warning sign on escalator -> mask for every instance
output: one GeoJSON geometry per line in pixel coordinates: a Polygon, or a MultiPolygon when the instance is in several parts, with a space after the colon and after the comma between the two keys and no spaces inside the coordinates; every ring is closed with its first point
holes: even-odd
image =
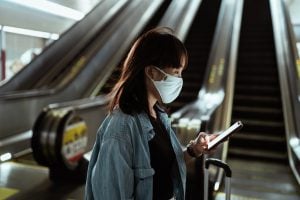
{"type": "Polygon", "coordinates": [[[85,122],[84,121],[80,121],[68,125],[65,130],[64,132],[62,144],[62,155],[64,156],[65,160],[69,162],[70,163],[76,163],[81,159],[83,154],[85,153],[85,148],[86,150],[88,140],[87,135],[87,126],[85,122]]]}

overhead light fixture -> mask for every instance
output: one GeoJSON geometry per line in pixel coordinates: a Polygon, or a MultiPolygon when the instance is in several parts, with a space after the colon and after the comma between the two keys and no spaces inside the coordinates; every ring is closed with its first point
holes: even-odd
{"type": "Polygon", "coordinates": [[[54,33],[50,33],[46,32],[38,31],[27,29],[20,28],[8,26],[2,26],[4,32],[8,32],[18,34],[26,35],[36,37],[44,38],[48,39],[57,40],[59,37],[59,35],[54,33]]]}
{"type": "Polygon", "coordinates": [[[7,153],[0,155],[0,161],[3,162],[11,159],[12,158],[12,154],[10,153],[7,153]]]}
{"type": "Polygon", "coordinates": [[[4,1],[10,2],[24,6],[42,11],[48,13],[63,17],[78,21],[82,19],[84,16],[84,14],[83,13],[65,6],[63,6],[59,4],[45,0],[6,0],[4,1]]]}

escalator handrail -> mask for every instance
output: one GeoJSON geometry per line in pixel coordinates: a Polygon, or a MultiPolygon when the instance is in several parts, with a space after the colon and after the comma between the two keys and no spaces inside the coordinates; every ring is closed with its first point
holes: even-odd
{"type": "Polygon", "coordinates": [[[193,20],[202,1],[202,0],[187,1],[183,1],[177,0],[178,1],[173,1],[173,3],[171,4],[161,20],[158,26],[166,26],[171,28],[174,30],[175,34],[181,41],[185,41],[188,31],[189,30],[193,20]],[[178,20],[174,20],[174,18],[176,19],[178,20]]]}
{"type": "MultiPolygon", "coordinates": [[[[218,132],[227,128],[231,125],[234,90],[236,75],[238,49],[240,34],[243,9],[244,0],[239,0],[237,3],[235,13],[232,30],[232,35],[230,47],[228,50],[229,51],[228,62],[226,69],[227,69],[227,75],[224,81],[225,96],[223,102],[216,111],[213,118],[211,119],[210,123],[213,123],[211,132],[218,132]]],[[[221,155],[218,155],[222,161],[226,162],[228,153],[228,142],[224,142],[221,151],[221,155]]],[[[221,184],[224,172],[218,169],[215,181],[215,185],[214,189],[218,191],[218,186],[221,184]]]]}
{"type": "Polygon", "coordinates": [[[296,91],[295,96],[298,100],[299,103],[300,101],[300,66],[299,68],[300,62],[300,56],[298,52],[296,44],[297,42],[294,31],[293,30],[293,26],[286,3],[282,2],[282,6],[285,22],[287,34],[289,50],[290,53],[286,54],[291,58],[287,61],[291,61],[290,62],[291,67],[288,68],[290,72],[289,78],[291,83],[292,91],[296,91]]]}
{"type": "Polygon", "coordinates": [[[273,26],[273,31],[275,46],[279,78],[281,93],[282,105],[284,117],[284,121],[286,136],[288,155],[289,163],[294,175],[300,185],[300,172],[297,168],[300,162],[299,153],[296,149],[300,147],[300,127],[299,123],[300,117],[300,102],[298,99],[297,88],[297,84],[299,84],[299,80],[297,79],[295,71],[296,69],[296,60],[294,59],[299,59],[294,46],[296,44],[293,38],[292,33],[292,28],[291,23],[287,9],[285,5],[284,1],[270,0],[271,13],[273,26]]]}
{"type": "MultiPolygon", "coordinates": [[[[34,80],[39,79],[43,74],[51,69],[53,65],[57,64],[60,60],[70,60],[74,54],[80,50],[93,36],[96,33],[106,24],[98,18],[108,17],[106,15],[109,9],[116,6],[114,1],[100,1],[95,8],[90,11],[82,20],[76,23],[67,31],[63,33],[60,37],[60,39],[54,42],[45,48],[42,53],[38,56],[11,79],[4,84],[0,87],[0,93],[5,93],[16,90],[23,90],[19,88],[24,88],[24,86],[32,85],[34,80]],[[33,73],[36,77],[31,77],[33,73]],[[88,33],[84,30],[89,30],[88,33]]],[[[113,15],[109,17],[110,19],[113,15]]]]}
{"type": "MultiPolygon", "coordinates": [[[[300,121],[300,66],[300,57],[297,48],[296,43],[297,43],[293,29],[293,25],[292,24],[287,6],[283,1],[282,3],[282,7],[285,21],[284,22],[285,26],[286,26],[285,30],[287,31],[287,38],[288,44],[286,47],[286,51],[285,56],[289,57],[287,59],[288,65],[287,69],[289,73],[288,77],[289,81],[289,87],[291,88],[292,94],[293,106],[294,104],[295,117],[296,121],[300,121]]],[[[296,123],[297,135],[298,138],[300,138],[300,127],[299,123],[296,123]]]]}

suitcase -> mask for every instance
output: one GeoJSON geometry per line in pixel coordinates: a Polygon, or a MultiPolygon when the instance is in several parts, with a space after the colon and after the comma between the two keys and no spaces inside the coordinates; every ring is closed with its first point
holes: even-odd
{"type": "Polygon", "coordinates": [[[208,200],[208,196],[209,188],[208,189],[209,183],[209,167],[210,165],[214,165],[218,167],[223,169],[225,173],[225,188],[226,200],[230,200],[231,190],[231,182],[232,172],[228,164],[218,159],[213,158],[209,158],[205,160],[204,179],[204,200],[208,200]]]}

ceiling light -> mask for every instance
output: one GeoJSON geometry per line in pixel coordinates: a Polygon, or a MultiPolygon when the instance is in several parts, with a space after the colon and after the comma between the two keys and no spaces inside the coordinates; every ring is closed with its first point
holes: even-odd
{"type": "Polygon", "coordinates": [[[37,37],[49,39],[56,40],[59,38],[59,35],[57,34],[45,32],[32,30],[8,26],[3,26],[3,31],[12,33],[25,35],[37,37]]]}
{"type": "Polygon", "coordinates": [[[4,153],[6,154],[2,154],[0,157],[0,161],[3,162],[8,160],[12,158],[12,157],[11,153],[4,153]]]}

